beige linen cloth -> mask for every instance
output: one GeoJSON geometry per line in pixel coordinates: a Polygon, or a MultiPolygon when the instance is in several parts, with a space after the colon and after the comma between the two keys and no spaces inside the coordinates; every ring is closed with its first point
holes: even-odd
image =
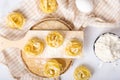
{"type": "MultiPolygon", "coordinates": [[[[46,17],[52,17],[59,18],[63,20],[71,23],[74,25],[74,29],[72,30],[78,30],[82,27],[92,26],[97,27],[115,27],[119,26],[120,22],[120,0],[91,0],[93,3],[93,10],[90,14],[86,14],[82,13],[77,9],[75,4],[75,0],[57,0],[58,4],[58,9],[55,13],[51,14],[45,14],[41,11],[40,10],[38,4],[39,6],[39,0],[25,0],[20,4],[21,5],[14,10],[15,11],[19,11],[25,15],[27,21],[22,30],[15,30],[11,29],[7,26],[5,21],[6,19],[6,17],[5,17],[2,19],[0,19],[0,32],[1,36],[2,36],[8,39],[13,40],[17,40],[23,37],[25,34],[31,27],[42,19],[46,17]]],[[[11,73],[15,79],[20,80],[45,80],[45,79],[38,77],[30,73],[25,66],[21,59],[20,52],[20,50],[13,48],[9,49],[8,49],[1,51],[0,56],[0,62],[7,65],[11,73]]],[[[54,80],[52,79],[46,79],[49,80],[54,80]]]]}

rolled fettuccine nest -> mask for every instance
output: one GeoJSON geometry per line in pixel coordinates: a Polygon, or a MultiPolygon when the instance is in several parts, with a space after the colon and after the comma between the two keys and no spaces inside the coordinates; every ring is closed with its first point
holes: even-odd
{"type": "Polygon", "coordinates": [[[57,9],[57,7],[58,5],[56,0],[39,0],[40,2],[40,9],[45,13],[52,13],[56,11],[57,9]]]}
{"type": "Polygon", "coordinates": [[[67,55],[72,56],[76,56],[81,54],[82,52],[83,45],[82,42],[76,39],[74,39],[70,41],[66,47],[66,51],[67,55]]]}
{"type": "Polygon", "coordinates": [[[51,47],[56,47],[56,48],[62,45],[64,40],[63,35],[60,33],[56,31],[52,31],[54,32],[51,32],[47,35],[46,40],[47,44],[51,47]]]}
{"type": "Polygon", "coordinates": [[[7,18],[7,23],[9,27],[16,29],[21,29],[25,23],[25,18],[22,13],[17,12],[13,12],[9,14],[7,18]]]}
{"type": "Polygon", "coordinates": [[[33,37],[33,38],[29,40],[27,44],[26,44],[24,48],[24,52],[28,53],[29,54],[38,55],[42,53],[44,49],[44,44],[42,40],[36,37],[33,37]]]}
{"type": "Polygon", "coordinates": [[[85,66],[82,65],[82,66],[77,67],[74,72],[74,79],[77,80],[89,80],[90,76],[91,78],[91,73],[89,69],[85,66]]]}

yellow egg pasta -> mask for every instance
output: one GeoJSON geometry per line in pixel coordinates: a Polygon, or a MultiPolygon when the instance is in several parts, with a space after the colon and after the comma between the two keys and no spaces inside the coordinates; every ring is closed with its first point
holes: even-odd
{"type": "Polygon", "coordinates": [[[50,77],[48,78],[53,77],[58,77],[60,74],[62,70],[62,66],[57,60],[53,59],[51,60],[50,60],[47,62],[46,63],[44,67],[44,72],[45,76],[50,77]]]}
{"type": "Polygon", "coordinates": [[[74,72],[74,79],[77,80],[89,80],[90,76],[91,78],[91,73],[87,67],[83,66],[80,66],[76,68],[74,72]]]}
{"type": "Polygon", "coordinates": [[[8,26],[10,26],[12,28],[17,29],[21,29],[25,23],[25,19],[23,15],[21,13],[17,12],[13,12],[9,14],[7,18],[7,22],[8,26]]]}
{"type": "Polygon", "coordinates": [[[40,6],[41,10],[45,13],[51,13],[56,11],[57,9],[57,5],[58,7],[57,2],[56,0],[40,0],[40,6]]]}
{"type": "Polygon", "coordinates": [[[42,53],[44,49],[44,44],[41,39],[35,37],[35,38],[30,39],[26,45],[25,44],[24,50],[25,52],[29,54],[29,53],[32,54],[37,55],[42,53]]]}
{"type": "Polygon", "coordinates": [[[47,44],[51,47],[58,47],[62,45],[64,40],[63,36],[58,32],[56,31],[52,31],[54,32],[51,32],[47,35],[46,40],[47,44]]]}
{"type": "Polygon", "coordinates": [[[79,41],[74,39],[75,40],[72,40],[67,44],[66,49],[66,53],[70,56],[75,56],[79,55],[82,51],[82,42],[79,41]]]}

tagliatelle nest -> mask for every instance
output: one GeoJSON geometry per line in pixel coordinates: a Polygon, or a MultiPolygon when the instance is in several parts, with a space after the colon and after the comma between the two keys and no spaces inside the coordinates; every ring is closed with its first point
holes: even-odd
{"type": "Polygon", "coordinates": [[[21,29],[25,23],[25,19],[23,15],[21,13],[17,12],[13,12],[9,14],[7,18],[7,22],[8,26],[12,27],[10,28],[21,29]]]}
{"type": "Polygon", "coordinates": [[[51,47],[58,47],[62,45],[64,40],[63,36],[58,32],[56,31],[52,31],[54,32],[51,32],[47,35],[46,40],[47,44],[51,47]]]}
{"type": "Polygon", "coordinates": [[[57,2],[56,0],[40,0],[40,7],[43,12],[47,13],[51,13],[56,11],[57,9],[57,5],[58,7],[57,2]]]}
{"type": "Polygon", "coordinates": [[[80,66],[76,68],[74,72],[74,76],[75,80],[89,80],[89,79],[91,76],[91,74],[88,68],[84,66],[80,66]]]}
{"type": "Polygon", "coordinates": [[[32,54],[37,55],[42,53],[44,49],[44,44],[41,39],[37,38],[34,38],[30,39],[26,45],[25,44],[24,50],[27,54],[28,53],[32,54]]]}
{"type": "Polygon", "coordinates": [[[51,60],[50,60],[45,64],[44,69],[44,74],[48,77],[58,77],[60,74],[62,70],[62,64],[60,64],[57,60],[53,59],[51,60]]]}
{"type": "Polygon", "coordinates": [[[66,47],[66,53],[71,56],[75,56],[79,55],[82,51],[82,46],[83,48],[82,42],[81,42],[77,40],[71,40],[66,47]]]}

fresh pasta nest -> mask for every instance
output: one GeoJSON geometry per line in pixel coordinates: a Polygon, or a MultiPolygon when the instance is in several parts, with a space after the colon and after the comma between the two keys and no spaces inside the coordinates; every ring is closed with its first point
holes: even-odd
{"type": "Polygon", "coordinates": [[[48,77],[58,77],[60,74],[62,70],[62,64],[60,64],[57,60],[53,59],[51,60],[50,60],[47,62],[46,63],[44,67],[44,74],[48,77]]]}
{"type": "Polygon", "coordinates": [[[91,76],[91,74],[88,68],[84,66],[80,66],[76,68],[74,72],[74,76],[75,80],[89,80],[89,79],[91,76]]]}
{"type": "Polygon", "coordinates": [[[45,13],[51,13],[56,11],[57,9],[57,5],[58,7],[57,2],[56,0],[40,0],[40,6],[41,10],[45,13]]]}
{"type": "Polygon", "coordinates": [[[27,54],[28,53],[32,54],[37,55],[42,53],[44,48],[44,44],[41,39],[35,37],[35,38],[30,39],[26,45],[25,44],[24,50],[27,54]]]}
{"type": "Polygon", "coordinates": [[[47,44],[51,47],[56,47],[56,48],[62,45],[64,40],[63,36],[58,32],[56,31],[52,31],[54,32],[51,32],[47,35],[46,40],[47,44]]]}
{"type": "Polygon", "coordinates": [[[7,18],[7,23],[9,27],[16,29],[21,29],[25,23],[25,19],[23,15],[21,13],[17,12],[12,12],[14,13],[10,13],[7,18]]]}
{"type": "Polygon", "coordinates": [[[66,47],[66,53],[71,56],[75,56],[79,55],[82,51],[82,46],[83,48],[82,44],[83,43],[77,40],[74,39],[70,41],[66,47]]]}

